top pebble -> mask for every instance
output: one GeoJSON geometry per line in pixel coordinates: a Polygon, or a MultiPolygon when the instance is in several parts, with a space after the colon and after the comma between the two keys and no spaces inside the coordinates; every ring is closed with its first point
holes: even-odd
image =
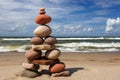
{"type": "Polygon", "coordinates": [[[40,8],[40,10],[39,14],[36,18],[35,21],[37,24],[44,25],[50,22],[51,21],[51,17],[44,13],[47,13],[45,12],[45,8],[40,8]]]}

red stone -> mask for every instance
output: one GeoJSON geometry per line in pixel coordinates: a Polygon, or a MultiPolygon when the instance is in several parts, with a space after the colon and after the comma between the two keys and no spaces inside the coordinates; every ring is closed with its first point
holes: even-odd
{"type": "Polygon", "coordinates": [[[59,63],[57,63],[53,65],[50,65],[49,70],[51,73],[58,73],[64,70],[65,68],[65,64],[61,62],[59,63]]]}
{"type": "Polygon", "coordinates": [[[40,14],[37,16],[36,17],[35,22],[38,24],[44,25],[50,22],[51,21],[51,17],[47,15],[46,15],[44,10],[46,9],[42,8],[40,10],[40,14]]]}

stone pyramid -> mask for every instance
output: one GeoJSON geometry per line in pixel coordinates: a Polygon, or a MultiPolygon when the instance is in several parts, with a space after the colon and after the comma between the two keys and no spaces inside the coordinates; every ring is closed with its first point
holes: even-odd
{"type": "Polygon", "coordinates": [[[60,50],[56,48],[55,43],[56,45],[57,41],[55,37],[51,36],[52,30],[50,26],[46,25],[47,23],[51,22],[51,17],[46,14],[44,13],[46,13],[44,8],[40,8],[40,11],[38,16],[36,17],[35,22],[40,25],[34,30],[35,37],[31,38],[30,42],[33,44],[31,49],[26,52],[25,55],[26,58],[28,62],[23,63],[22,65],[25,69],[21,74],[21,76],[30,77],[34,77],[38,76],[40,72],[38,72],[38,68],[39,69],[41,65],[49,65],[49,69],[48,70],[52,75],[52,76],[56,77],[57,76],[66,76],[70,75],[70,72],[66,70],[65,69],[65,64],[62,62],[61,62],[59,58],[61,54],[61,51],[60,50]],[[42,50],[46,51],[44,52],[44,54],[42,50]]]}

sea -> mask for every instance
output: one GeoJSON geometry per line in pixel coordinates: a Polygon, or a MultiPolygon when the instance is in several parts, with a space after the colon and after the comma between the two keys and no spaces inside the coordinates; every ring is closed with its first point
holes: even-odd
{"type": "MultiPolygon", "coordinates": [[[[100,37],[57,37],[55,38],[59,41],[57,42],[59,43],[55,44],[57,49],[60,49],[62,53],[63,52],[120,52],[120,37],[102,37],[98,36],[100,37]]],[[[25,52],[31,48],[32,46],[32,44],[30,42],[31,37],[0,37],[0,52],[10,52],[14,51],[19,52],[25,52]]]]}

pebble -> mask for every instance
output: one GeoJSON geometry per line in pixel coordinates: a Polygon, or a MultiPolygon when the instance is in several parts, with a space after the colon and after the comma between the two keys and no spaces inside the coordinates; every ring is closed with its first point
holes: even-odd
{"type": "Polygon", "coordinates": [[[57,42],[56,38],[51,36],[49,36],[45,38],[45,43],[52,45],[52,44],[56,44],[57,42]]]}
{"type": "Polygon", "coordinates": [[[21,78],[22,77],[34,78],[38,76],[39,76],[39,72],[38,71],[30,70],[24,69],[26,70],[23,70],[20,74],[21,78]]]}
{"type": "Polygon", "coordinates": [[[39,37],[44,37],[49,36],[52,32],[51,28],[49,26],[45,25],[40,25],[42,26],[38,26],[34,31],[34,34],[39,37]]]}
{"type": "Polygon", "coordinates": [[[55,49],[55,45],[41,44],[43,45],[34,45],[31,47],[35,50],[50,50],[55,49]]]}
{"type": "Polygon", "coordinates": [[[37,45],[42,44],[43,43],[43,39],[40,37],[36,37],[38,36],[31,38],[30,41],[32,44],[37,45]]]}
{"type": "Polygon", "coordinates": [[[70,76],[71,72],[70,74],[70,71],[66,70],[64,71],[63,71],[59,73],[54,73],[50,76],[55,77],[66,76],[70,76]]]}
{"type": "Polygon", "coordinates": [[[54,50],[49,50],[45,52],[45,57],[49,59],[56,59],[61,55],[61,51],[58,49],[52,49],[54,50]]]}
{"type": "Polygon", "coordinates": [[[53,65],[50,65],[49,70],[51,73],[58,73],[64,71],[65,67],[65,64],[61,62],[59,63],[57,63],[53,65]]]}
{"type": "Polygon", "coordinates": [[[46,13],[44,8],[41,8],[40,10],[40,14],[37,16],[36,17],[35,22],[38,24],[44,25],[50,22],[51,21],[51,17],[45,14],[46,13]]]}
{"type": "Polygon", "coordinates": [[[43,52],[39,51],[36,50],[31,49],[29,50],[25,53],[25,57],[29,60],[31,60],[36,59],[41,57],[42,53],[43,52]]]}
{"type": "Polygon", "coordinates": [[[38,64],[26,63],[22,63],[22,65],[25,69],[34,70],[38,70],[39,69],[39,65],[38,64]]]}

